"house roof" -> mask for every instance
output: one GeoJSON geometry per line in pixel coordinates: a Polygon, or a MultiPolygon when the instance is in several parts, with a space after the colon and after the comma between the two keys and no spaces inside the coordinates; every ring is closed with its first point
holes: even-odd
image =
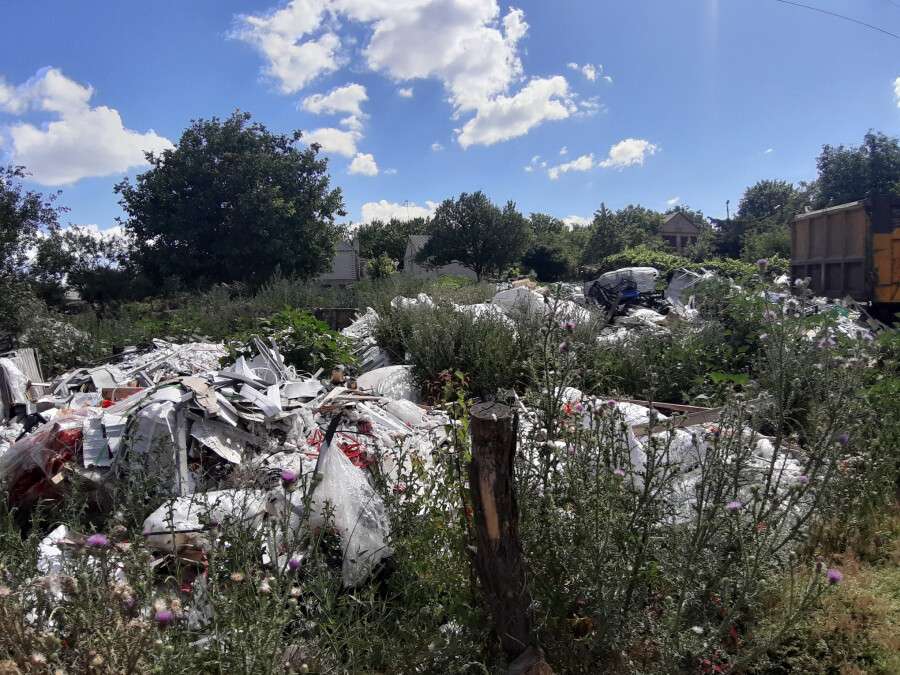
{"type": "Polygon", "coordinates": [[[699,226],[683,213],[678,210],[665,217],[660,228],[660,232],[673,231],[684,233],[694,233],[699,232],[699,226]]]}

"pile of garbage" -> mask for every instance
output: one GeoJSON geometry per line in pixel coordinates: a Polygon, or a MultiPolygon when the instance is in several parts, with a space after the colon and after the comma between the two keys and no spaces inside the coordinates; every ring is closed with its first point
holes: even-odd
{"type": "MultiPolygon", "coordinates": [[[[412,403],[405,368],[374,369],[357,380],[349,379],[340,367],[321,379],[322,373],[298,374],[273,347],[256,338],[251,345],[252,358],[240,357],[223,367],[227,354],[222,345],[209,343],[173,344],[159,340],[147,349],[131,349],[104,364],[67,372],[49,384],[49,393],[43,393],[12,363],[0,363],[12,376],[3,381],[15,391],[15,403],[2,431],[8,443],[0,449],[0,480],[6,485],[8,502],[25,514],[39,502],[61,502],[76,488],[93,496],[92,507],[104,509],[110,486],[123,481],[161,504],[143,525],[147,544],[161,554],[201,559],[217,525],[232,519],[262,527],[269,518],[288,519],[295,534],[321,527],[328,513],[341,540],[345,586],[361,584],[391,552],[388,543],[390,529],[384,506],[370,479],[370,469],[393,481],[414,462],[428,468],[433,450],[447,439],[447,416],[412,403]],[[295,483],[311,486],[312,494],[284,488],[295,483]],[[234,488],[238,476],[253,478],[234,488]]],[[[284,541],[271,541],[264,555],[265,564],[286,565],[284,541]]],[[[57,531],[46,543],[46,550],[65,551],[56,545],[70,534],[57,531]]],[[[293,556],[291,565],[298,565],[304,556],[293,556]]]]}

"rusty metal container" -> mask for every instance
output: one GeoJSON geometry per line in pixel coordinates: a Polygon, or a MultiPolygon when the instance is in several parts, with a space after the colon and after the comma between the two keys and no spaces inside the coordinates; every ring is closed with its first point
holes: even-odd
{"type": "Polygon", "coordinates": [[[856,300],[877,303],[900,303],[900,199],[881,198],[848,203],[798,215],[794,220],[792,231],[791,275],[793,279],[810,277],[812,290],[817,294],[833,298],[849,296],[856,300]]]}

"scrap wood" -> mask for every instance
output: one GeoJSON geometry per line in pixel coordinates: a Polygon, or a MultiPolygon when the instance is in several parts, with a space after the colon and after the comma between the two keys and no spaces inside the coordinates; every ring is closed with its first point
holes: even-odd
{"type": "Polygon", "coordinates": [[[718,421],[724,408],[708,408],[683,415],[670,418],[667,422],[661,423],[652,427],[648,424],[632,425],[632,432],[638,437],[647,436],[674,428],[679,428],[718,421]]]}

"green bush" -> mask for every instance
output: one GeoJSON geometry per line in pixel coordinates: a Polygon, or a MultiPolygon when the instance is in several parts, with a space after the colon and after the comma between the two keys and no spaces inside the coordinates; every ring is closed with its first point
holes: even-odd
{"type": "Polygon", "coordinates": [[[376,331],[376,338],[380,346],[386,350],[397,360],[405,360],[413,366],[414,377],[427,389],[433,389],[445,374],[462,373],[467,381],[470,393],[477,397],[493,397],[499,389],[521,387],[526,377],[529,351],[531,347],[526,333],[514,330],[509,323],[495,316],[477,317],[469,313],[458,311],[448,304],[440,304],[434,307],[420,306],[392,309],[381,315],[376,331]]]}
{"type": "Polygon", "coordinates": [[[262,337],[267,344],[272,344],[283,354],[286,364],[292,366],[300,372],[312,373],[321,368],[326,370],[338,365],[352,365],[354,361],[349,340],[308,313],[294,308],[286,308],[267,319],[259,320],[254,328],[231,337],[227,342],[231,358],[240,355],[251,355],[256,352],[249,343],[254,336],[262,337]]]}

